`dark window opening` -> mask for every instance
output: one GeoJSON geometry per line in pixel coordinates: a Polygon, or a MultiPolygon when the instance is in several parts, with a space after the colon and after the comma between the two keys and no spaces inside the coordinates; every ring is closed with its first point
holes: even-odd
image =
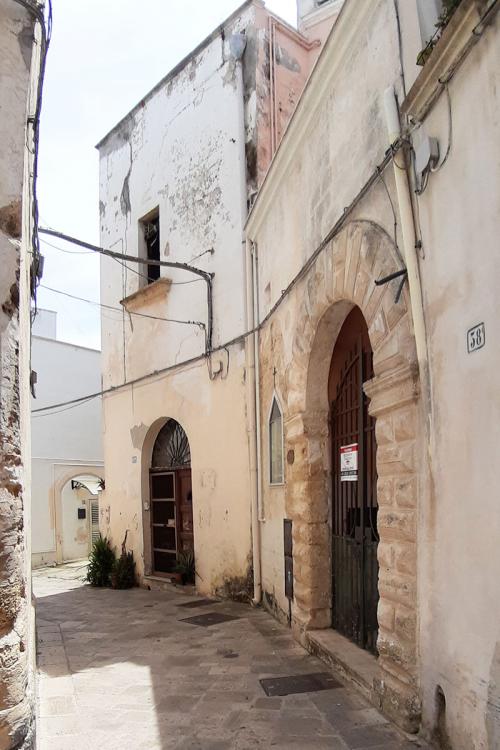
{"type": "MultiPolygon", "coordinates": [[[[159,215],[141,221],[145,247],[145,253],[147,260],[160,261],[160,238],[159,215]]],[[[152,283],[160,278],[160,265],[147,265],[147,284],[152,283]]]]}

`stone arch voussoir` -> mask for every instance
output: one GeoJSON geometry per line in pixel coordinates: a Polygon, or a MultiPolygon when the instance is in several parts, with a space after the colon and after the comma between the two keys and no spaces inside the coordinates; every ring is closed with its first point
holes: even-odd
{"type": "Polygon", "coordinates": [[[361,309],[367,323],[374,356],[374,376],[364,387],[370,399],[370,412],[376,419],[379,514],[379,662],[384,676],[376,688],[387,711],[406,729],[414,730],[418,722],[419,706],[416,690],[417,623],[416,618],[417,495],[418,489],[417,460],[419,383],[417,359],[407,290],[395,301],[399,285],[399,279],[378,287],[374,282],[402,268],[402,262],[391,238],[382,228],[370,221],[355,221],[346,226],[329,244],[315,261],[299,293],[303,295],[301,318],[296,324],[293,344],[294,362],[288,375],[287,392],[287,445],[294,449],[295,461],[287,479],[285,510],[294,523],[294,544],[296,548],[294,617],[301,630],[327,626],[331,620],[330,545],[327,530],[331,504],[327,390],[329,364],[336,338],[344,320],[355,304],[361,309]]]}

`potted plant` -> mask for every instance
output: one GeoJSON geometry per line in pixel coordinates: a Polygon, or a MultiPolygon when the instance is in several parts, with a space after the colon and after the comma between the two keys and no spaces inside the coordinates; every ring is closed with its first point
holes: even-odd
{"type": "Polygon", "coordinates": [[[189,548],[178,553],[175,571],[176,573],[180,574],[182,585],[195,584],[195,563],[194,552],[189,548]]]}
{"type": "Polygon", "coordinates": [[[126,541],[128,533],[127,529],[122,545],[121,554],[119,558],[115,560],[111,574],[111,584],[114,589],[126,589],[134,587],[136,582],[135,575],[135,563],[132,552],[126,550],[126,541]]]}

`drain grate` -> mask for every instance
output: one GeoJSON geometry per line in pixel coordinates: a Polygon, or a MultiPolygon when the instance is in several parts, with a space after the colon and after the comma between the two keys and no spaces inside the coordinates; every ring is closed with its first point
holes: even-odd
{"type": "Polygon", "coordinates": [[[264,691],[268,697],[283,696],[294,694],[318,692],[342,687],[342,684],[336,680],[328,673],[312,673],[281,677],[261,679],[260,683],[264,691]]]}
{"type": "Polygon", "coordinates": [[[208,599],[199,599],[181,604],[177,605],[178,607],[187,609],[201,607],[216,604],[218,602],[208,599]]]}
{"type": "Polygon", "coordinates": [[[201,615],[194,616],[189,618],[181,619],[180,622],[183,622],[204,627],[208,627],[219,624],[240,619],[236,617],[215,612],[211,612],[201,615]]]}

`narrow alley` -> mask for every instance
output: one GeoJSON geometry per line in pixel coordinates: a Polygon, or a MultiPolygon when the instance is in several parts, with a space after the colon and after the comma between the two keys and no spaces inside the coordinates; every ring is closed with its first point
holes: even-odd
{"type": "Polygon", "coordinates": [[[126,591],[92,588],[81,583],[85,570],[80,564],[35,572],[34,582],[37,610],[38,674],[38,728],[39,750],[86,750],[93,748],[140,750],[242,750],[253,748],[336,750],[401,750],[425,747],[416,740],[407,740],[351,689],[339,683],[320,661],[308,655],[287,631],[264,611],[229,602],[209,602],[176,589],[155,592],[137,588],[126,591]],[[260,683],[261,679],[319,674],[322,691],[268,697],[260,683]],[[203,626],[202,617],[210,620],[203,626]]]}

